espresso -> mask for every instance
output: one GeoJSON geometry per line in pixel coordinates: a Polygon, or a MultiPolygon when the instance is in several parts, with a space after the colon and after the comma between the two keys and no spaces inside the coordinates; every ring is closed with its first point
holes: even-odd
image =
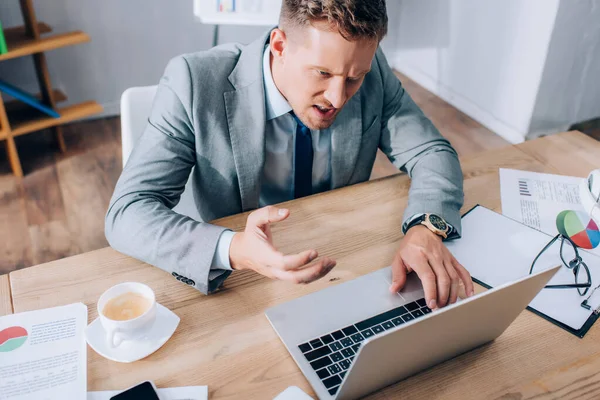
{"type": "Polygon", "coordinates": [[[111,299],[106,303],[102,311],[103,315],[111,320],[122,321],[133,319],[142,315],[151,307],[151,301],[139,293],[127,292],[111,299]]]}

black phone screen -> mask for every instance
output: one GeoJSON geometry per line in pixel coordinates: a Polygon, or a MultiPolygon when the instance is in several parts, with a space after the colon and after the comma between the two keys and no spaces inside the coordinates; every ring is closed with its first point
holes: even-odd
{"type": "Polygon", "coordinates": [[[150,382],[144,382],[112,397],[111,396],[111,400],[160,400],[154,388],[150,382]]]}

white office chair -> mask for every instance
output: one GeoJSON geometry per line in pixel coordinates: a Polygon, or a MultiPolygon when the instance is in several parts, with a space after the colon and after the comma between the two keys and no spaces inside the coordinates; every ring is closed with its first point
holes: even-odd
{"type": "MultiPolygon", "coordinates": [[[[125,90],[121,97],[121,124],[122,146],[122,155],[123,165],[124,167],[135,145],[141,136],[148,122],[148,118],[150,114],[157,88],[157,86],[147,86],[145,87],[133,87],[125,90]]],[[[193,168],[192,173],[181,196],[180,201],[173,210],[181,214],[186,215],[198,221],[202,220],[196,208],[191,187],[191,181],[193,174],[193,168]]]]}

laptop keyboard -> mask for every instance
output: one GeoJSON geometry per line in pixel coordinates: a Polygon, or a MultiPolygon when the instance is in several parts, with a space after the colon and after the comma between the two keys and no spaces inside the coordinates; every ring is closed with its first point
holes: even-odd
{"type": "Polygon", "coordinates": [[[299,345],[300,350],[315,371],[330,394],[335,395],[360,346],[361,342],[368,338],[432,312],[426,305],[425,299],[423,298],[367,319],[299,345]]]}

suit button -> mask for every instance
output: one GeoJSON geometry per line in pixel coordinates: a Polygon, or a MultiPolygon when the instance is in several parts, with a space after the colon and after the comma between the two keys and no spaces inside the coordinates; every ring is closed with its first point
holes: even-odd
{"type": "Polygon", "coordinates": [[[175,277],[179,276],[178,275],[176,272],[172,272],[172,276],[175,277]]]}
{"type": "Polygon", "coordinates": [[[190,279],[189,278],[188,283],[190,286],[194,286],[195,284],[196,283],[192,280],[190,279]]]}

